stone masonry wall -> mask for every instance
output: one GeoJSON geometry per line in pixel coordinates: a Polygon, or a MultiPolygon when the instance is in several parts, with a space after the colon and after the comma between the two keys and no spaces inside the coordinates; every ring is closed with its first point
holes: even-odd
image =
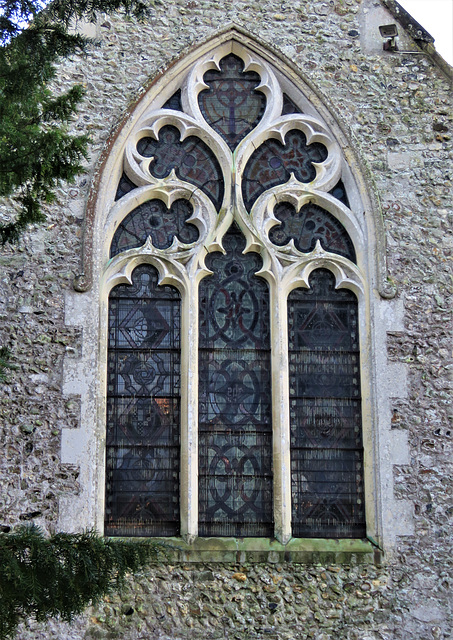
{"type": "MultiPolygon", "coordinates": [[[[20,523],[35,522],[49,532],[55,530],[60,496],[77,495],[77,468],[59,463],[61,428],[79,424],[79,398],[62,397],[63,357],[79,357],[83,343],[83,329],[67,328],[64,321],[64,296],[79,269],[81,228],[90,183],[104,144],[141,87],[186,49],[234,22],[290,58],[331,103],[370,169],[383,208],[389,268],[405,310],[405,330],[388,336],[388,359],[409,365],[409,394],[406,401],[394,401],[392,427],[408,431],[411,453],[410,465],[394,468],[397,496],[413,502],[415,534],[400,538],[396,555],[387,566],[217,565],[155,566],[129,582],[122,596],[113,596],[69,626],[53,621],[44,627],[31,622],[20,629],[20,639],[169,638],[238,638],[400,640],[448,639],[453,633],[451,610],[452,566],[452,444],[450,392],[451,377],[452,205],[451,83],[426,55],[383,52],[370,35],[373,13],[395,22],[377,0],[274,1],[151,0],[148,17],[143,21],[101,15],[89,53],[64,63],[56,85],[63,90],[76,82],[84,84],[87,95],[72,129],[92,134],[91,159],[75,184],[59,188],[57,202],[47,208],[47,223],[26,233],[18,246],[3,248],[0,253],[0,344],[10,347],[17,367],[1,390],[0,403],[1,472],[0,523],[3,532],[20,523]]],[[[402,34],[400,50],[418,50],[410,39],[402,34]]]]}

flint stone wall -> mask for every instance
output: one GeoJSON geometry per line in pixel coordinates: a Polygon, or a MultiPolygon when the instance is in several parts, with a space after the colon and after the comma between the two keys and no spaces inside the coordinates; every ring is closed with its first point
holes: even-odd
{"type": "MultiPolygon", "coordinates": [[[[451,637],[452,445],[450,391],[451,381],[452,207],[451,80],[425,53],[385,53],[370,30],[395,21],[379,1],[365,0],[227,2],[174,0],[167,4],[154,0],[144,22],[118,16],[100,16],[88,55],[76,56],[61,67],[56,85],[63,90],[77,82],[86,86],[86,97],[72,129],[91,134],[90,160],[75,184],[59,188],[57,202],[47,208],[47,224],[30,230],[16,247],[5,247],[0,254],[0,343],[10,347],[17,365],[0,397],[1,444],[1,530],[32,521],[50,532],[57,528],[59,499],[71,500],[78,492],[78,467],[60,463],[61,429],[79,425],[81,398],[62,395],[63,359],[81,357],[85,329],[65,325],[65,292],[71,292],[73,277],[79,272],[81,231],[88,192],[101,151],[126,110],[150,78],[164,70],[181,53],[234,22],[289,57],[334,107],[374,178],[373,188],[381,201],[386,233],[389,274],[398,287],[398,300],[404,307],[404,327],[387,336],[388,361],[407,365],[409,385],[408,398],[393,402],[392,428],[407,432],[410,448],[410,463],[393,469],[397,498],[411,501],[415,530],[400,538],[392,561],[385,566],[219,565],[155,566],[130,581],[123,595],[108,598],[103,605],[67,625],[53,621],[42,627],[31,622],[22,627],[18,637],[26,639],[157,638],[313,638],[425,640],[451,637]]],[[[400,50],[421,51],[400,28],[400,50]]],[[[0,213],[4,221],[10,213],[7,204],[0,213]]]]}

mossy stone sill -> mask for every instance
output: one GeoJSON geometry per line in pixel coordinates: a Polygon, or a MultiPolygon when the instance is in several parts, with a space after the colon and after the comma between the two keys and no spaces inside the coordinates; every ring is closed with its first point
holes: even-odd
{"type": "MultiPolygon", "coordinates": [[[[308,564],[361,564],[366,563],[381,564],[381,555],[378,549],[369,540],[357,539],[341,539],[293,538],[285,546],[274,539],[264,538],[224,538],[220,537],[202,538],[197,538],[191,543],[185,542],[182,538],[174,537],[167,538],[145,538],[157,542],[162,542],[168,549],[168,561],[173,562],[196,563],[273,563],[290,562],[308,564]]],[[[130,540],[138,540],[143,538],[126,538],[130,540]]]]}

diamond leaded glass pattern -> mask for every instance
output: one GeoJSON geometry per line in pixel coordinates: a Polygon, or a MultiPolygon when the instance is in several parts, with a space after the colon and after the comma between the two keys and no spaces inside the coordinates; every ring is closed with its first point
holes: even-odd
{"type": "Polygon", "coordinates": [[[270,366],[269,299],[267,283],[254,275],[259,269],[261,261],[255,253],[242,254],[246,240],[236,227],[232,227],[222,241],[227,255],[213,254],[207,262],[214,275],[201,281],[200,292],[199,411],[199,535],[204,536],[272,536],[272,472],[271,468],[272,438],[270,400],[270,366]]]}
{"type": "Polygon", "coordinates": [[[156,268],[143,264],[133,272],[133,285],[118,285],[111,291],[109,303],[109,337],[107,379],[106,489],[105,534],[110,535],[142,536],[177,535],[179,530],[179,449],[180,399],[180,294],[172,287],[157,285],[158,277],[156,268]]]}
{"type": "Polygon", "coordinates": [[[256,90],[260,83],[260,76],[254,71],[243,71],[244,67],[243,60],[231,53],[220,61],[220,70],[210,70],[205,73],[203,79],[209,88],[201,92],[198,97],[201,113],[211,127],[224,138],[232,151],[236,148],[237,144],[261,121],[266,105],[266,99],[263,93],[256,90]]]}
{"type": "Polygon", "coordinates": [[[364,537],[365,530],[362,441],[357,299],[351,291],[344,289],[335,290],[335,277],[327,269],[317,269],[310,276],[310,289],[295,289],[288,299],[290,409],[291,447],[292,526],[294,537],[364,537]]]}

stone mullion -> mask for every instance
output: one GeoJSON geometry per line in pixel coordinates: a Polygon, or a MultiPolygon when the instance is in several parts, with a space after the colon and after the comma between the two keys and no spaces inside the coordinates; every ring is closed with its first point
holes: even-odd
{"type": "Polygon", "coordinates": [[[190,543],[198,535],[198,339],[198,281],[194,279],[188,279],[185,294],[182,301],[181,344],[181,458],[180,477],[181,481],[180,498],[181,536],[190,543]]]}
{"type": "Polygon", "coordinates": [[[291,470],[290,447],[289,406],[288,347],[287,304],[286,295],[281,282],[272,280],[270,285],[271,333],[272,410],[273,438],[274,508],[275,536],[283,545],[291,538],[291,470]]]}

